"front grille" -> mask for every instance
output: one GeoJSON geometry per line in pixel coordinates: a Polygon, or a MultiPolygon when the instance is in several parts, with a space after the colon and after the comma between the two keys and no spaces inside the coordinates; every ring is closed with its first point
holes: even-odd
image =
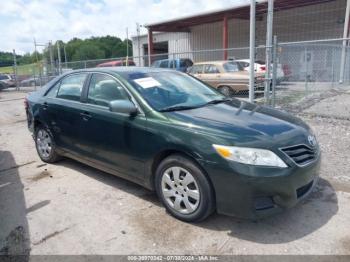
{"type": "Polygon", "coordinates": [[[309,163],[313,161],[316,157],[316,153],[317,153],[315,148],[312,148],[305,145],[297,145],[289,147],[285,148],[280,149],[289,156],[296,164],[300,165],[304,165],[309,163]]]}
{"type": "Polygon", "coordinates": [[[313,181],[311,181],[311,182],[301,187],[296,190],[297,192],[297,198],[299,198],[306,194],[310,189],[312,187],[313,181]]]}

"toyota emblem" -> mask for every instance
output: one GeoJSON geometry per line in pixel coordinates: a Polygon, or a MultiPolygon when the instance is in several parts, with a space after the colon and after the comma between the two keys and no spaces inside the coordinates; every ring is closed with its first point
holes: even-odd
{"type": "Polygon", "coordinates": [[[308,141],[310,145],[314,147],[315,145],[316,147],[316,142],[317,144],[315,136],[311,135],[308,136],[308,141]]]}

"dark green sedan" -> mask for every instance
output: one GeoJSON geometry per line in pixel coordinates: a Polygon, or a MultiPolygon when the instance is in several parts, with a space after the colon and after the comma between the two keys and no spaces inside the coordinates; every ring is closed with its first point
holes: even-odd
{"type": "Polygon", "coordinates": [[[29,95],[25,102],[29,129],[33,134],[38,154],[43,161],[50,163],[59,160],[62,156],[72,158],[107,172],[135,182],[156,192],[167,210],[176,218],[186,221],[196,221],[203,220],[215,210],[219,213],[245,218],[257,219],[293,206],[310,193],[317,181],[320,162],[320,150],[315,137],[310,129],[303,121],[284,112],[226,97],[204,83],[191,76],[175,71],[135,67],[131,68],[100,68],[70,72],[53,80],[40,90],[29,95]]]}

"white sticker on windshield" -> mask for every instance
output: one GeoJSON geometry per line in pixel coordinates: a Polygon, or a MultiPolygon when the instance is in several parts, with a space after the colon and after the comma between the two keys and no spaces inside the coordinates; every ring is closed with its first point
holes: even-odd
{"type": "Polygon", "coordinates": [[[135,79],[134,81],[143,88],[148,88],[156,86],[161,86],[161,82],[160,84],[158,81],[151,77],[145,77],[147,78],[143,78],[135,79]]]}

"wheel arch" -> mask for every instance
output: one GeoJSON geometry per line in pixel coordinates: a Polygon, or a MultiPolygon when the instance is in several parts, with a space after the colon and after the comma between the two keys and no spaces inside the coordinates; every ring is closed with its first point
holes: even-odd
{"type": "Polygon", "coordinates": [[[33,126],[33,130],[35,134],[36,129],[40,126],[44,126],[43,122],[39,119],[35,118],[37,119],[34,119],[33,126]]]}
{"type": "Polygon", "coordinates": [[[156,170],[158,166],[163,160],[172,155],[180,155],[194,162],[197,166],[200,169],[207,179],[213,191],[214,201],[216,201],[216,194],[215,189],[211,180],[205,169],[204,169],[199,160],[199,158],[194,155],[189,153],[185,150],[177,149],[164,149],[156,154],[153,158],[150,166],[149,175],[147,186],[149,189],[154,190],[155,188],[155,176],[156,170]]]}

